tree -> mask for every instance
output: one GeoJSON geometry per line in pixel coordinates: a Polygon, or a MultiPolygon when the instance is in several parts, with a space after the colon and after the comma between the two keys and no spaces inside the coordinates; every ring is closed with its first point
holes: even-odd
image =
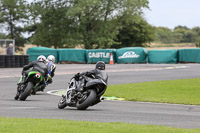
{"type": "Polygon", "coordinates": [[[27,10],[26,5],[27,5],[25,0],[0,0],[0,23],[1,23],[7,26],[5,28],[7,32],[7,34],[6,38],[13,39],[15,39],[15,44],[18,45],[24,45],[24,44],[26,40],[23,38],[22,33],[24,32],[23,30],[23,26],[24,24],[27,20],[28,19],[27,14],[27,10]]]}
{"type": "Polygon", "coordinates": [[[119,47],[126,47],[141,46],[145,46],[146,43],[149,43],[153,41],[155,35],[154,30],[154,28],[145,21],[142,17],[138,16],[133,16],[131,17],[133,18],[129,17],[129,21],[125,21],[121,24],[123,24],[122,29],[119,30],[119,33],[117,37],[117,41],[122,44],[120,45],[117,46],[119,47]]]}
{"type": "Polygon", "coordinates": [[[122,21],[130,16],[134,15],[139,16],[142,14],[142,8],[148,8],[148,0],[122,0],[79,0],[57,0],[59,1],[51,0],[42,0],[37,2],[33,2],[31,7],[33,14],[32,19],[35,20],[31,26],[27,27],[33,34],[32,41],[36,44],[45,46],[64,47],[73,47],[77,45],[83,44],[86,49],[95,48],[109,48],[114,45],[119,43],[115,41],[119,30],[122,26],[122,21]]]}
{"type": "Polygon", "coordinates": [[[148,1],[146,0],[139,0],[141,1],[135,0],[83,0],[71,0],[73,1],[70,6],[67,15],[71,17],[75,20],[75,22],[73,26],[77,27],[77,29],[79,36],[78,40],[79,38],[80,43],[83,43],[87,49],[94,48],[109,48],[114,45],[119,43],[115,41],[118,33],[118,31],[122,26],[122,21],[130,16],[137,15],[139,15],[138,16],[142,14],[142,9],[144,8],[148,8],[148,1]]]}
{"type": "Polygon", "coordinates": [[[192,38],[192,42],[196,42],[196,41],[200,36],[200,27],[195,27],[191,29],[191,31],[193,34],[192,38]]]}
{"type": "Polygon", "coordinates": [[[196,47],[200,48],[200,37],[197,38],[195,43],[196,47]]]}
{"type": "Polygon", "coordinates": [[[32,25],[31,25],[26,28],[30,30],[28,31],[33,33],[33,35],[31,39],[34,44],[45,46],[54,46],[55,48],[62,47],[63,47],[63,44],[65,44],[68,31],[69,31],[68,26],[69,28],[69,22],[67,18],[66,17],[67,8],[68,8],[67,2],[66,2],[63,0],[56,1],[54,0],[46,0],[42,1],[39,1],[31,4],[32,20],[32,25]]]}
{"type": "Polygon", "coordinates": [[[0,33],[0,39],[5,39],[6,37],[7,36],[3,33],[0,33]]]}
{"type": "Polygon", "coordinates": [[[171,29],[164,27],[156,27],[155,33],[156,39],[155,40],[156,42],[165,43],[173,43],[173,34],[171,30],[171,29]]]}
{"type": "Polygon", "coordinates": [[[180,43],[191,42],[192,40],[192,36],[193,36],[190,29],[188,27],[184,26],[178,26],[174,28],[174,32],[177,36],[177,33],[180,37],[180,42],[179,40],[180,43]]]}

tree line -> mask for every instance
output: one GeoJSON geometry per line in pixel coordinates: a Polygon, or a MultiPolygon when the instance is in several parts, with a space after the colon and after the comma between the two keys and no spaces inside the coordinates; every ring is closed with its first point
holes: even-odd
{"type": "Polygon", "coordinates": [[[138,46],[145,46],[145,45],[155,41],[164,43],[195,42],[197,39],[200,33],[199,27],[191,29],[183,26],[178,26],[173,30],[162,27],[154,27],[147,22],[144,17],[144,9],[149,9],[148,4],[149,4],[148,0],[40,0],[29,2],[25,0],[0,0],[0,29],[5,29],[7,32],[0,32],[0,38],[7,39],[15,39],[16,43],[16,46],[20,46],[26,43],[30,43],[43,46],[58,48],[73,48],[77,46],[83,46],[87,49],[110,48],[116,48],[138,46]]]}
{"type": "Polygon", "coordinates": [[[154,41],[157,42],[168,44],[173,43],[195,43],[200,42],[199,39],[200,41],[200,27],[198,27],[188,28],[187,26],[183,26],[179,25],[180,26],[177,26],[173,29],[172,30],[166,27],[155,27],[155,37],[154,41]]]}

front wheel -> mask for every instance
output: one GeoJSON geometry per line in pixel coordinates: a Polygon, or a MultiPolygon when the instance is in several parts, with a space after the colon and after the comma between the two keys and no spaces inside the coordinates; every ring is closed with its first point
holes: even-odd
{"type": "Polygon", "coordinates": [[[66,101],[66,97],[62,96],[62,97],[58,103],[58,107],[59,109],[63,109],[67,106],[66,101]]]}
{"type": "Polygon", "coordinates": [[[34,85],[32,82],[28,82],[28,84],[23,93],[21,94],[20,99],[21,101],[25,101],[28,96],[29,96],[34,85]]]}
{"type": "Polygon", "coordinates": [[[84,93],[82,100],[77,102],[76,106],[78,110],[84,110],[88,108],[95,100],[97,95],[96,91],[92,89],[88,90],[85,92],[84,93]]]}

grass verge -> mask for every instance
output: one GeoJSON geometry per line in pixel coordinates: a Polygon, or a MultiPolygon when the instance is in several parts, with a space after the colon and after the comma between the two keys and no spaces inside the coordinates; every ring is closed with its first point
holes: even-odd
{"type": "Polygon", "coordinates": [[[200,129],[184,129],[168,127],[163,126],[145,125],[141,125],[122,123],[109,123],[91,122],[71,121],[67,120],[53,119],[42,119],[22,118],[8,118],[0,117],[0,132],[3,133],[65,133],[69,132],[76,133],[105,133],[156,133],[164,133],[162,132],[169,133],[199,133],[200,129]]]}
{"type": "Polygon", "coordinates": [[[148,82],[129,84],[125,84],[108,86],[108,88],[106,91],[105,96],[117,96],[115,97],[125,98],[125,100],[132,101],[156,102],[163,103],[184,104],[200,105],[200,78],[195,78],[193,79],[186,79],[174,80],[162,81],[148,82]]]}

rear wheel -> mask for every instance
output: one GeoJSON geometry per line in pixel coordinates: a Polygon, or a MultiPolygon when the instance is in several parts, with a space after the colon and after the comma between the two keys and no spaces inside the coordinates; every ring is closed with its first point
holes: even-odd
{"type": "Polygon", "coordinates": [[[97,95],[95,90],[91,89],[89,90],[88,90],[85,92],[84,92],[82,100],[77,102],[76,106],[78,110],[84,110],[88,108],[95,100],[97,95]]]}
{"type": "Polygon", "coordinates": [[[32,82],[28,82],[28,84],[23,93],[21,94],[20,99],[20,100],[25,101],[26,99],[30,94],[33,87],[34,86],[32,82]]]}

